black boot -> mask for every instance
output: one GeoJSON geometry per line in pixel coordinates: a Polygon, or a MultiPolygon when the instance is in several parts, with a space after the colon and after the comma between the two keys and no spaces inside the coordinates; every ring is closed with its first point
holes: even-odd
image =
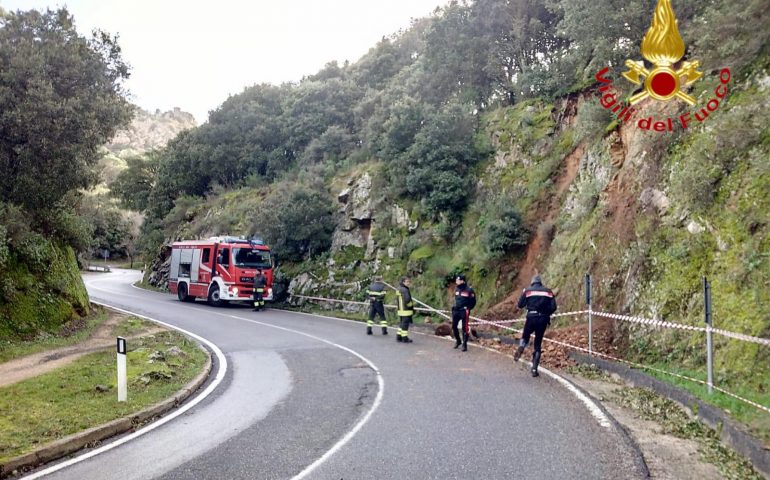
{"type": "Polygon", "coordinates": [[[461,351],[465,352],[467,349],[468,335],[467,333],[463,333],[462,342],[462,347],[461,351]]]}
{"type": "Polygon", "coordinates": [[[367,330],[366,331],[367,335],[372,335],[373,333],[372,328],[371,326],[367,326],[367,330]]]}
{"type": "Polygon", "coordinates": [[[402,342],[403,340],[401,335],[399,334],[397,334],[396,339],[397,342],[402,342]]]}
{"type": "Polygon", "coordinates": [[[520,360],[521,356],[522,355],[525,348],[525,346],[524,345],[520,345],[517,349],[514,355],[514,361],[517,362],[520,360]]]}
{"type": "Polygon", "coordinates": [[[461,337],[458,329],[454,328],[453,327],[452,333],[453,331],[453,337],[455,338],[456,342],[455,346],[453,347],[456,349],[460,347],[462,343],[461,337]]]}
{"type": "Polygon", "coordinates": [[[408,336],[404,336],[401,341],[404,343],[413,343],[413,339],[412,341],[408,336]]]}
{"type": "Polygon", "coordinates": [[[532,364],[531,373],[533,377],[539,377],[538,368],[541,356],[541,351],[537,351],[533,353],[532,364]]]}
{"type": "Polygon", "coordinates": [[[388,334],[388,330],[386,326],[385,328],[383,325],[382,330],[382,335],[386,335],[388,334]]]}

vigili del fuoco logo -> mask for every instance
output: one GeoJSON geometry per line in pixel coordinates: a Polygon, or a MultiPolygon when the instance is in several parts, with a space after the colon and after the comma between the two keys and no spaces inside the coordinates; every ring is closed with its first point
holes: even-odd
{"type": "MultiPolygon", "coordinates": [[[[618,120],[628,122],[635,112],[634,106],[646,98],[652,98],[658,101],[668,102],[673,100],[682,101],[692,106],[696,106],[696,99],[685,92],[682,88],[692,85],[702,77],[703,73],[699,71],[699,60],[682,60],[685,54],[685,44],[680,34],[676,17],[669,0],[658,0],[651,26],[641,42],[641,55],[653,68],[647,68],[642,60],[626,60],[625,65],[629,69],[621,74],[625,79],[635,85],[644,87],[641,91],[631,96],[627,103],[620,100],[611,79],[605,77],[611,68],[605,67],[594,76],[603,85],[599,88],[601,105],[617,116],[618,120]]],[[[660,132],[672,132],[677,124],[683,129],[687,128],[695,121],[701,123],[720,107],[720,103],[726,99],[731,73],[727,67],[720,71],[720,82],[714,91],[714,95],[704,106],[683,114],[676,118],[656,119],[652,117],[640,118],[637,123],[638,128],[660,132]]]]}

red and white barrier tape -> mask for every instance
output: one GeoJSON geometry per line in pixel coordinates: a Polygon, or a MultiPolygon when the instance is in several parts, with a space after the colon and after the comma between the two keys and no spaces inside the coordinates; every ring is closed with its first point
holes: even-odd
{"type": "MultiPolygon", "coordinates": [[[[559,345],[571,349],[588,353],[639,368],[660,373],[707,386],[707,382],[698,379],[633,362],[596,351],[591,351],[587,349],[549,338],[543,338],[543,341],[559,345]]],[[[642,318],[598,312],[592,312],[594,315],[656,326],[673,328],[690,327],[683,330],[706,331],[706,327],[693,327],[685,325],[642,318]]],[[[489,321],[476,317],[470,317],[478,321],[470,323],[474,325],[486,324],[496,326],[502,329],[518,333],[523,331],[502,324],[505,323],[522,322],[526,319],[518,319],[498,321],[489,321]]],[[[720,387],[712,385],[713,389],[770,414],[770,408],[740,396],[720,387]]],[[[712,328],[713,332],[741,340],[770,345],[770,341],[760,338],[712,328]]],[[[363,305],[368,305],[368,302],[363,302],[299,295],[291,296],[312,300],[363,305]]],[[[562,316],[573,316],[588,313],[588,310],[555,314],[553,317],[562,316]]],[[[415,310],[445,312],[435,309],[418,308],[415,310]]],[[[387,305],[388,308],[397,308],[393,305],[387,305]]]]}
{"type": "Polygon", "coordinates": [[[720,329],[713,329],[712,327],[712,332],[728,337],[744,341],[761,344],[761,345],[770,346],[770,339],[768,339],[752,336],[739,333],[732,332],[720,329]]]}
{"type": "MultiPolygon", "coordinates": [[[[594,316],[658,327],[700,332],[707,332],[707,327],[680,324],[673,322],[652,319],[597,311],[591,311],[594,316]]],[[[770,346],[770,339],[763,338],[720,329],[711,328],[713,333],[739,340],[759,344],[765,346],[770,346]]],[[[490,321],[474,316],[470,316],[474,321],[469,325],[491,325],[503,328],[503,324],[521,323],[525,322],[526,318],[511,319],[496,321],[490,321]]],[[[353,301],[301,295],[291,295],[295,297],[312,300],[368,306],[370,302],[353,301]]],[[[587,314],[588,310],[575,311],[555,314],[551,318],[587,314]]],[[[416,307],[417,311],[429,312],[431,311],[448,315],[449,311],[430,308],[416,307]]],[[[393,309],[398,308],[394,305],[386,305],[386,308],[393,309]]]]}
{"type": "MultiPolygon", "coordinates": [[[[703,332],[707,332],[707,327],[687,325],[659,320],[615,314],[603,312],[599,312],[593,311],[593,315],[612,319],[626,321],[658,327],[669,328],[692,331],[703,332]]],[[[763,338],[729,331],[721,329],[716,329],[712,328],[711,332],[743,341],[755,343],[766,346],[770,346],[770,339],[763,338]]]]}

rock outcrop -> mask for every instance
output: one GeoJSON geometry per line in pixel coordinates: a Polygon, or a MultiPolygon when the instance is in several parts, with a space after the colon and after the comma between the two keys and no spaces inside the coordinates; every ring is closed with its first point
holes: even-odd
{"type": "Polygon", "coordinates": [[[338,225],[334,233],[332,241],[332,251],[337,252],[347,246],[366,248],[367,252],[374,253],[375,246],[371,237],[373,226],[373,204],[371,196],[372,182],[370,174],[366,172],[358,178],[349,182],[348,187],[338,194],[337,198],[340,205],[338,212],[338,225]]]}
{"type": "Polygon", "coordinates": [[[153,114],[138,108],[132,122],[128,128],[119,131],[110,143],[106,145],[107,150],[119,157],[124,158],[125,153],[140,154],[155,148],[162,147],[181,132],[198,126],[192,114],[182,111],[178,107],[172,110],[164,112],[157,110],[153,114]]]}

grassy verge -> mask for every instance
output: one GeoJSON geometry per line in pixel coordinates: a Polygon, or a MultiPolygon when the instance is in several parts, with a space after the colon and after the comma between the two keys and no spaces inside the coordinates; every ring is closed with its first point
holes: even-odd
{"type": "Polygon", "coordinates": [[[122,336],[123,337],[129,337],[150,329],[157,326],[155,323],[141,319],[142,318],[130,316],[124,319],[118,324],[113,327],[111,333],[112,337],[122,336]]]}
{"type": "Polygon", "coordinates": [[[177,332],[164,332],[129,341],[128,364],[128,402],[117,402],[115,353],[111,351],[88,355],[63,368],[0,389],[0,452],[0,462],[25,453],[49,442],[139,411],[173,395],[198,374],[205,363],[207,356],[196,344],[177,332]]]}
{"type": "Polygon", "coordinates": [[[104,309],[93,307],[92,313],[85,318],[74,320],[63,326],[59,335],[41,334],[31,341],[13,342],[5,340],[0,340],[0,363],[17,358],[45,351],[74,345],[80,343],[91,335],[95,329],[105,322],[110,317],[104,309]]]}
{"type": "Polygon", "coordinates": [[[140,288],[151,291],[163,293],[169,293],[169,290],[167,289],[156,287],[148,283],[143,280],[142,280],[135,282],[133,285],[139,288],[140,288]]]}
{"type": "MultiPolygon", "coordinates": [[[[665,374],[644,370],[649,374],[665,382],[686,390],[704,402],[725,411],[736,420],[746,425],[752,434],[763,441],[766,445],[770,445],[770,415],[746,403],[715,390],[713,394],[709,394],[706,386],[665,374]]],[[[755,390],[734,386],[722,386],[727,390],[747,399],[766,406],[770,405],[770,392],[759,393],[755,390]]],[[[654,367],[705,381],[707,376],[701,372],[671,368],[671,365],[658,365],[654,367]]]]}
{"type": "Polygon", "coordinates": [[[665,433],[681,438],[696,441],[699,446],[699,452],[704,460],[715,465],[725,479],[746,480],[761,480],[762,476],[756,472],[748,461],[732,450],[722,444],[717,433],[713,430],[705,426],[696,419],[690,418],[687,414],[678,404],[647,389],[637,388],[622,388],[615,391],[616,396],[615,400],[620,404],[635,411],[644,419],[654,421],[661,425],[665,433]]]}

